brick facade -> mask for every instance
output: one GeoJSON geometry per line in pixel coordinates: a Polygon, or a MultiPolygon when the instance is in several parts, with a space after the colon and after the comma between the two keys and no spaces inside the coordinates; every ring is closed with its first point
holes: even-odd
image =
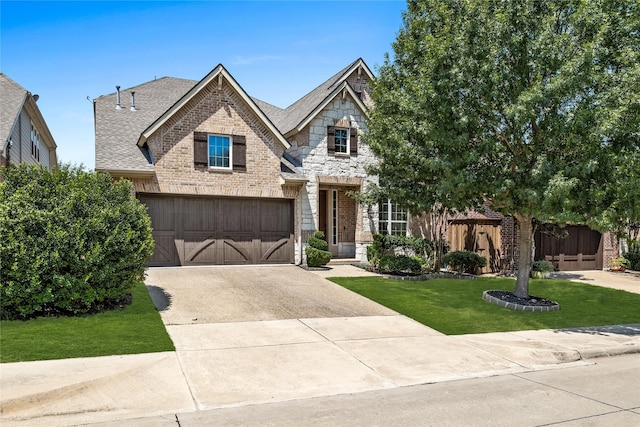
{"type": "Polygon", "coordinates": [[[297,195],[290,191],[284,191],[280,178],[280,159],[284,148],[238,95],[228,83],[223,84],[221,88],[212,83],[191,100],[147,140],[155,166],[155,176],[151,178],[133,178],[134,188],[139,192],[270,198],[293,198],[297,195]],[[242,135],[246,137],[246,156],[247,168],[246,172],[218,171],[194,164],[194,130],[223,135],[242,135]]]}

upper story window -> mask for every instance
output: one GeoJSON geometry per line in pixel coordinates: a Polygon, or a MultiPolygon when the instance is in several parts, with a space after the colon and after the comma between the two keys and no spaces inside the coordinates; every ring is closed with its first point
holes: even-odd
{"type": "Polygon", "coordinates": [[[349,138],[348,129],[336,128],[335,131],[335,153],[349,153],[349,138]]]}
{"type": "Polygon", "coordinates": [[[32,122],[31,125],[31,132],[30,136],[31,142],[31,154],[33,158],[39,162],[40,160],[40,137],[38,132],[32,122]]]}
{"type": "Polygon", "coordinates": [[[328,126],[327,131],[327,150],[329,154],[349,155],[353,156],[357,155],[357,128],[347,128],[331,126],[328,126]]]}
{"type": "Polygon", "coordinates": [[[246,158],[246,137],[242,135],[219,135],[196,131],[194,134],[194,165],[196,169],[207,169],[213,171],[221,171],[230,170],[243,172],[247,171],[246,158]]]}
{"type": "Polygon", "coordinates": [[[388,199],[380,202],[379,219],[379,229],[381,234],[385,234],[401,236],[406,236],[408,228],[408,215],[406,210],[401,209],[397,203],[394,203],[388,199]]]}
{"type": "Polygon", "coordinates": [[[223,168],[230,169],[232,164],[231,153],[231,139],[229,136],[213,135],[208,135],[208,166],[214,168],[223,168]]]}

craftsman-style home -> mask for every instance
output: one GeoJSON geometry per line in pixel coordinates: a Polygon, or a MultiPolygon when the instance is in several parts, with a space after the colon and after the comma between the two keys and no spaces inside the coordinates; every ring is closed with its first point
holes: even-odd
{"type": "Polygon", "coordinates": [[[370,82],[374,76],[362,59],[358,59],[287,108],[282,109],[251,97],[221,64],[199,81],[165,77],[115,92],[94,99],[96,170],[131,180],[137,197],[149,208],[156,248],[149,265],[175,265],[303,263],[306,238],[316,230],[323,230],[334,257],[366,260],[366,248],[377,226],[378,217],[356,202],[348,193],[364,189],[374,178],[368,177],[365,168],[377,160],[361,137],[370,104],[370,82]]]}

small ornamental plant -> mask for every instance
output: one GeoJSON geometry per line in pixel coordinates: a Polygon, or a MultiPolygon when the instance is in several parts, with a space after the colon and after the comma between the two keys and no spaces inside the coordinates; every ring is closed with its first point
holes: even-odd
{"type": "Polygon", "coordinates": [[[610,262],[610,270],[613,271],[624,271],[628,268],[630,268],[630,264],[629,260],[624,257],[619,257],[617,258],[613,258],[610,262]]]}
{"type": "Polygon", "coordinates": [[[331,260],[332,256],[331,252],[328,251],[328,244],[324,239],[324,233],[320,231],[316,231],[307,241],[308,245],[305,249],[305,252],[307,260],[307,265],[310,267],[320,267],[326,265],[331,260]]]}
{"type": "Polygon", "coordinates": [[[531,276],[534,278],[547,278],[551,272],[555,270],[553,263],[547,260],[541,260],[533,262],[531,276]]]}

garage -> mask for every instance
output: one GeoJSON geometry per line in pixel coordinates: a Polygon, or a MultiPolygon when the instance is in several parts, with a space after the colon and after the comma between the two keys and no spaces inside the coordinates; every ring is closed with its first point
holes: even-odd
{"type": "Polygon", "coordinates": [[[601,233],[586,226],[579,225],[562,228],[546,225],[542,230],[538,230],[535,235],[536,260],[550,260],[558,271],[591,270],[601,270],[603,266],[603,241],[601,233]]]}
{"type": "Polygon", "coordinates": [[[286,199],[264,199],[178,196],[164,196],[143,194],[137,197],[147,206],[152,223],[155,250],[147,264],[151,266],[199,265],[224,265],[286,263],[293,263],[293,201],[286,199]]]}

